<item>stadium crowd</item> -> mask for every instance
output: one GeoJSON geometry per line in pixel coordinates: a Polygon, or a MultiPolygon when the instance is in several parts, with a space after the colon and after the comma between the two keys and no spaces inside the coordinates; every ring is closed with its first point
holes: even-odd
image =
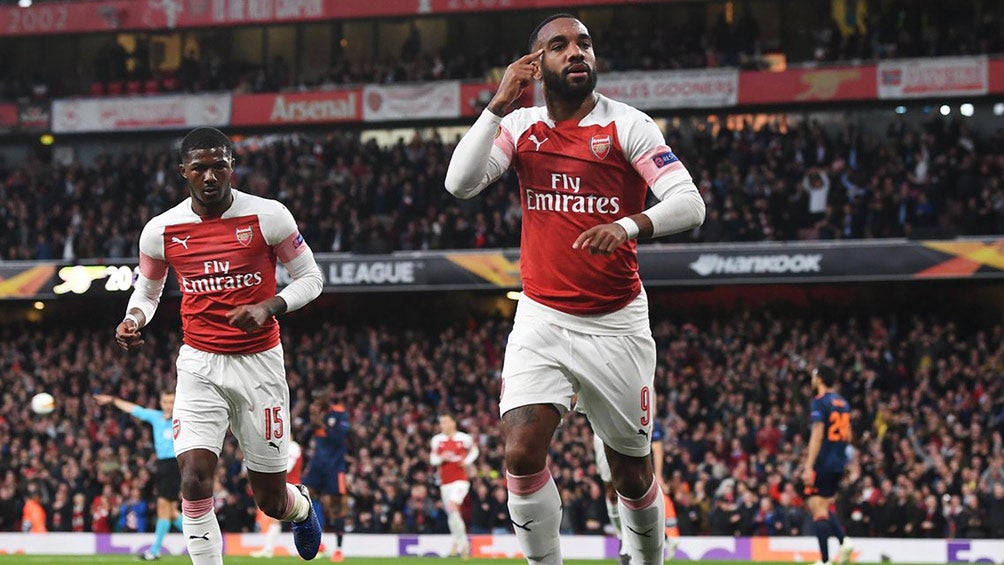
{"type": "MultiPolygon", "coordinates": [[[[793,535],[805,531],[807,517],[796,478],[806,443],[809,365],[828,359],[839,368],[842,392],[852,404],[855,454],[841,489],[839,507],[851,536],[1004,538],[1004,380],[1004,328],[939,321],[935,316],[830,316],[767,310],[681,317],[654,312],[653,332],[659,347],[657,382],[659,423],[665,428],[665,478],[675,500],[681,534],[793,535]]],[[[352,417],[349,454],[350,532],[446,532],[446,521],[429,462],[429,444],[439,411],[451,410],[482,452],[465,512],[471,533],[509,531],[497,410],[500,365],[510,321],[498,315],[449,321],[346,325],[294,317],[285,323],[284,344],[292,402],[293,428],[310,457],[307,416],[312,389],[333,382],[352,417]]],[[[128,357],[115,347],[106,328],[52,323],[0,327],[0,366],[7,382],[0,407],[0,531],[46,529],[53,531],[148,531],[151,527],[153,454],[149,427],[117,411],[97,406],[91,393],[112,393],[145,406],[155,406],[160,389],[171,386],[173,355],[179,344],[175,321],[162,319],[146,332],[146,351],[128,357]],[[29,412],[28,398],[37,391],[52,391],[58,407],[52,415],[40,417],[29,412]]],[[[582,415],[567,415],[551,452],[549,464],[565,504],[562,532],[600,534],[608,522],[592,451],[591,432],[582,415]]],[[[239,453],[231,437],[224,450],[216,481],[216,509],[224,531],[254,531],[254,511],[239,453]]]]}
{"type": "MultiPolygon", "coordinates": [[[[671,128],[666,137],[691,172],[707,203],[707,219],[700,229],[671,239],[701,242],[980,235],[1004,233],[1003,130],[979,137],[963,120],[934,116],[917,128],[898,118],[890,122],[884,135],[862,131],[853,117],[841,127],[827,129],[814,120],[791,124],[779,119],[755,128],[750,122],[731,130],[705,121],[690,134],[671,128]]],[[[298,136],[239,148],[235,175],[238,188],[283,201],[301,223],[301,231],[317,252],[387,253],[391,251],[515,247],[520,237],[521,210],[515,175],[510,172],[476,199],[456,202],[443,188],[446,166],[454,143],[437,138],[404,140],[388,147],[360,143],[353,133],[341,132],[314,139],[298,136]]],[[[140,230],[146,221],[187,197],[172,153],[140,151],[103,155],[90,164],[46,166],[36,160],[0,169],[0,260],[117,258],[134,256],[140,230]]]]}
{"type": "MultiPolygon", "coordinates": [[[[735,19],[726,19],[724,12],[712,21],[685,8],[663,7],[658,17],[630,17],[660,9],[651,5],[619,11],[608,26],[592,25],[601,70],[613,71],[729,67],[756,69],[770,65],[764,55],[774,52],[784,52],[787,63],[855,62],[876,59],[1004,53],[1004,32],[1000,29],[1000,6],[968,0],[952,2],[898,0],[871,4],[869,13],[840,16],[831,11],[830,2],[818,1],[788,16],[783,28],[794,30],[795,37],[765,39],[755,16],[745,9],[735,19]]],[[[287,59],[277,55],[261,63],[242,61],[228,54],[229,50],[207,41],[200,58],[186,52],[176,70],[164,71],[153,68],[152,48],[141,35],[130,53],[112,37],[92,62],[84,61],[76,74],[93,77],[93,83],[77,87],[65,75],[44,80],[37,69],[17,70],[0,56],[0,99],[22,99],[86,94],[195,91],[273,92],[282,90],[368,83],[391,83],[451,79],[498,80],[507,64],[524,54],[517,46],[510,51],[491,42],[477,47],[450,45],[439,51],[424,45],[421,34],[415,26],[401,43],[399,55],[385,59],[361,59],[339,54],[327,69],[298,72],[287,59]]],[[[458,29],[451,34],[461,37],[464,30],[458,29]]]]}

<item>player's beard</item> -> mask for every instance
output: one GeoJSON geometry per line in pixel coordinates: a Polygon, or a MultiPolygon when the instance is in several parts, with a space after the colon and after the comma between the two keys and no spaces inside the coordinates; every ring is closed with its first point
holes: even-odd
{"type": "Polygon", "coordinates": [[[580,83],[570,83],[565,76],[545,68],[542,72],[544,84],[548,92],[569,101],[579,101],[583,100],[592,94],[597,83],[597,75],[594,70],[590,70],[587,79],[580,83]]]}

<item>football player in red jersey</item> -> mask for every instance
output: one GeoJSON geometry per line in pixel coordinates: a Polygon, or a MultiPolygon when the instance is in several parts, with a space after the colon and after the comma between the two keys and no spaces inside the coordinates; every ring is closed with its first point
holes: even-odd
{"type": "Polygon", "coordinates": [[[294,540],[301,557],[308,560],[315,556],[320,544],[321,530],[305,486],[286,483],[290,433],[289,394],[276,316],[304,306],[320,294],[324,279],[290,212],[281,203],[236,190],[230,185],[234,162],[233,146],[225,134],[213,128],[196,128],[182,140],[179,170],[189,188],[190,198],[148,221],[139,239],[140,272],[123,321],[116,327],[116,341],[128,351],[144,344],[140,331],[154,317],[170,266],[174,271],[182,293],[181,310],[184,343],[177,358],[178,377],[172,427],[181,476],[183,531],[193,565],[222,565],[223,541],[213,507],[213,478],[227,429],[234,431],[244,455],[249,480],[257,506],[274,519],[292,522],[294,540]],[[282,261],[294,280],[276,294],[276,261],[282,261]]]}
{"type": "Polygon", "coordinates": [[[513,165],[519,181],[522,207],[521,270],[523,289],[504,358],[502,395],[500,401],[510,515],[522,549],[530,563],[553,564],[561,563],[558,535],[562,509],[558,491],[546,467],[548,446],[560,419],[578,392],[578,409],[586,413],[606,447],[627,544],[633,563],[661,563],[663,559],[664,504],[650,458],[655,394],[653,388],[656,352],[648,320],[647,298],[637,271],[636,241],[692,229],[702,224],[706,207],[692,179],[651,118],[636,109],[596,93],[596,62],[589,30],[572,15],[560,14],[545,19],[530,35],[530,53],[510,64],[491,103],[456,147],[446,175],[446,189],[459,198],[472,198],[513,165]],[[535,80],[542,80],[546,106],[504,112],[535,80]],[[661,202],[645,209],[649,188],[661,202]]]}
{"type": "Polygon", "coordinates": [[[469,492],[471,484],[468,475],[468,470],[479,455],[479,448],[470,435],[457,429],[457,422],[451,414],[442,414],[439,418],[440,432],[431,439],[430,464],[438,469],[441,496],[447,515],[448,526],[453,541],[451,555],[458,555],[467,559],[470,555],[470,545],[467,537],[466,528],[461,512],[461,507],[469,492]]]}

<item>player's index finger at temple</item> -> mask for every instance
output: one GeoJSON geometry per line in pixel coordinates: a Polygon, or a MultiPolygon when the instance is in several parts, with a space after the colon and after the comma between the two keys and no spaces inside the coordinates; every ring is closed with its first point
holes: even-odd
{"type": "Polygon", "coordinates": [[[543,52],[543,49],[539,49],[535,51],[521,57],[517,62],[523,63],[530,62],[534,59],[538,58],[543,52]]]}

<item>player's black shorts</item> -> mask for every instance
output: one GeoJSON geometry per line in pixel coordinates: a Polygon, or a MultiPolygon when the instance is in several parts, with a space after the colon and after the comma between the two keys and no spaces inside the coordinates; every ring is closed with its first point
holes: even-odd
{"type": "Polygon", "coordinates": [[[805,484],[805,492],[806,496],[821,496],[827,498],[835,496],[839,488],[840,483],[843,476],[843,472],[817,471],[816,470],[814,480],[811,484],[805,484]]]}
{"type": "Polygon", "coordinates": [[[155,490],[158,497],[161,497],[171,501],[176,501],[180,499],[181,480],[180,469],[176,458],[158,459],[156,467],[156,486],[155,490]]]}
{"type": "Polygon", "coordinates": [[[347,491],[345,472],[344,466],[327,464],[324,460],[315,457],[310,463],[303,478],[303,484],[321,494],[340,495],[345,495],[347,491]]]}

